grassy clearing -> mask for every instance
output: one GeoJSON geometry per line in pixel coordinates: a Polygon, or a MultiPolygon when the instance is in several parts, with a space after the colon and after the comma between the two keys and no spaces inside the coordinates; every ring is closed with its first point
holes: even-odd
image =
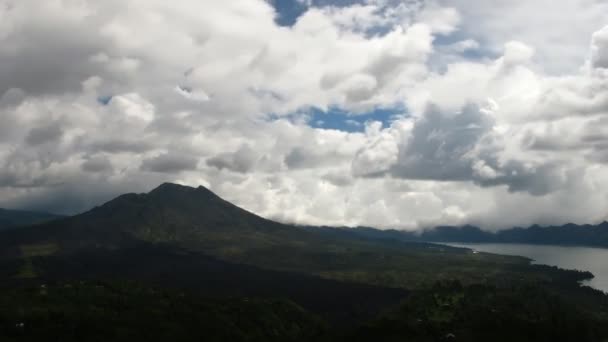
{"type": "Polygon", "coordinates": [[[39,257],[46,257],[54,255],[58,252],[59,248],[56,244],[52,243],[39,243],[41,244],[28,245],[24,245],[20,246],[21,252],[23,259],[23,265],[15,277],[15,278],[20,279],[33,279],[38,278],[39,274],[35,266],[33,259],[39,257]]]}
{"type": "Polygon", "coordinates": [[[39,243],[41,244],[28,245],[24,245],[20,246],[21,252],[24,258],[41,257],[51,256],[55,254],[59,251],[59,246],[54,243],[39,243]]]}

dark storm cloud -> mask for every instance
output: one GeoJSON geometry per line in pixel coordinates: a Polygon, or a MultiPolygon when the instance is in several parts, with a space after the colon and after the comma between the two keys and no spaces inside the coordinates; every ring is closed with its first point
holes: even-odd
{"type": "Polygon", "coordinates": [[[294,170],[303,169],[311,169],[340,164],[341,162],[350,161],[353,157],[350,155],[345,155],[336,150],[311,142],[304,146],[299,146],[292,149],[285,155],[284,160],[285,165],[290,169],[294,170]]]}
{"type": "Polygon", "coordinates": [[[82,170],[87,172],[94,173],[101,173],[108,174],[113,171],[113,167],[110,161],[107,157],[103,156],[96,157],[92,157],[85,161],[82,165],[82,170]]]}
{"type": "Polygon", "coordinates": [[[598,69],[608,69],[608,27],[607,27],[599,31],[594,34],[592,40],[592,54],[591,58],[592,66],[598,69]]]}
{"type": "Polygon", "coordinates": [[[90,150],[96,152],[121,153],[125,152],[130,153],[142,153],[153,149],[153,145],[149,142],[142,140],[127,140],[118,138],[116,139],[101,138],[96,141],[92,142],[89,146],[90,150]]]}
{"type": "Polygon", "coordinates": [[[22,89],[16,88],[10,88],[5,92],[0,94],[0,108],[7,107],[14,107],[22,103],[26,97],[26,93],[22,89]]]}
{"type": "Polygon", "coordinates": [[[225,169],[240,173],[246,173],[252,170],[259,159],[258,154],[248,146],[242,146],[240,149],[233,153],[225,153],[211,158],[206,161],[207,165],[221,170],[225,169]]]}
{"type": "Polygon", "coordinates": [[[163,154],[156,157],[144,160],[141,167],[142,170],[147,171],[170,174],[185,171],[195,170],[198,164],[198,160],[190,156],[171,153],[163,154]]]}
{"type": "Polygon", "coordinates": [[[61,123],[57,122],[52,123],[39,127],[31,129],[25,139],[27,144],[35,146],[36,145],[40,145],[51,142],[55,142],[61,138],[63,134],[63,129],[61,123]]]}
{"type": "Polygon", "coordinates": [[[536,196],[540,196],[548,194],[561,188],[567,182],[565,171],[561,165],[556,163],[547,163],[531,168],[527,167],[523,162],[513,160],[508,162],[503,165],[499,165],[495,160],[491,162],[487,160],[485,162],[489,167],[494,166],[497,171],[497,176],[490,178],[485,178],[478,175],[472,179],[477,184],[486,187],[505,185],[512,192],[526,192],[536,196]]]}
{"type": "Polygon", "coordinates": [[[471,160],[465,157],[475,148],[479,141],[493,126],[493,119],[480,111],[477,105],[470,104],[464,107],[460,113],[452,114],[443,112],[436,106],[430,106],[422,119],[416,122],[411,136],[406,145],[400,148],[398,163],[392,168],[392,173],[395,177],[446,181],[465,180],[472,180],[472,167],[471,160]]]}
{"type": "Polygon", "coordinates": [[[4,18],[16,18],[22,15],[18,11],[29,10],[32,17],[37,19],[39,24],[26,26],[14,25],[15,32],[6,40],[0,46],[0,95],[12,88],[19,88],[32,95],[49,94],[61,94],[67,91],[76,91],[80,89],[82,80],[97,74],[94,63],[90,63],[90,57],[99,52],[100,43],[103,39],[94,29],[94,25],[90,25],[84,30],[80,22],[87,18],[81,18],[59,22],[56,13],[39,13],[35,8],[21,7],[17,9],[9,9],[4,18]],[[45,25],[57,25],[57,30],[51,31],[45,29],[45,25]],[[35,41],[37,44],[24,44],[28,41],[35,41]],[[12,58],[16,51],[20,58],[12,58]]]}
{"type": "Polygon", "coordinates": [[[446,113],[436,106],[431,106],[422,118],[415,123],[412,133],[407,143],[401,146],[397,163],[391,168],[391,174],[397,178],[442,181],[468,181],[484,187],[505,186],[512,192],[526,192],[538,197],[559,189],[565,183],[564,172],[559,163],[545,162],[531,166],[523,160],[499,161],[500,150],[493,142],[491,132],[494,126],[494,120],[476,105],[468,104],[459,113],[446,113]]]}
{"type": "Polygon", "coordinates": [[[311,151],[307,151],[306,149],[298,147],[292,150],[285,158],[285,163],[287,167],[291,169],[306,168],[318,163],[318,157],[311,151]]]}
{"type": "Polygon", "coordinates": [[[71,215],[80,213],[102,204],[122,194],[131,192],[140,193],[149,191],[154,187],[149,184],[159,184],[167,179],[152,174],[150,175],[140,175],[136,178],[130,178],[115,182],[105,181],[101,182],[98,178],[93,177],[79,176],[77,180],[70,183],[65,183],[31,188],[27,190],[27,196],[17,196],[15,199],[2,201],[2,206],[5,207],[49,212],[58,214],[71,215]],[[86,189],[89,191],[82,191],[86,189]]]}
{"type": "Polygon", "coordinates": [[[28,189],[47,186],[54,186],[57,182],[53,180],[46,176],[32,177],[24,177],[23,174],[13,171],[8,170],[6,171],[0,172],[0,188],[7,188],[28,189]]]}

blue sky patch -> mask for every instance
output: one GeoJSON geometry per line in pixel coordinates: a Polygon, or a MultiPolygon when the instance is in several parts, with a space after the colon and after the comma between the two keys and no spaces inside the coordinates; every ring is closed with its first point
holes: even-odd
{"type": "MultiPolygon", "coordinates": [[[[308,8],[305,0],[272,0],[270,1],[278,15],[276,19],[277,24],[284,26],[292,26],[302,14],[304,14],[308,8]]],[[[361,3],[361,0],[310,0],[310,4],[315,7],[332,6],[348,6],[357,3],[361,3]]]]}
{"type": "Polygon", "coordinates": [[[278,25],[285,26],[292,26],[302,14],[306,12],[308,6],[296,0],[273,0],[271,2],[275,9],[278,15],[275,21],[278,25]]]}
{"type": "Polygon", "coordinates": [[[113,97],[112,95],[108,95],[104,96],[100,96],[97,98],[97,102],[102,105],[104,106],[108,105],[111,101],[113,97]]]}
{"type": "Polygon", "coordinates": [[[378,121],[382,123],[384,127],[388,127],[396,118],[407,113],[406,109],[402,107],[386,108],[377,108],[367,113],[354,115],[342,109],[335,107],[331,107],[328,111],[324,111],[318,108],[311,109],[310,113],[311,115],[309,123],[312,127],[326,129],[333,129],[342,131],[353,132],[363,131],[366,122],[373,121],[378,121]]]}
{"type": "Polygon", "coordinates": [[[409,115],[407,110],[403,105],[389,108],[377,108],[371,111],[361,114],[354,114],[338,107],[331,107],[326,111],[317,107],[313,107],[286,115],[281,115],[270,113],[266,116],[266,121],[274,121],[284,119],[295,122],[305,122],[313,128],[338,130],[348,132],[360,132],[364,131],[366,122],[374,121],[381,122],[384,128],[390,126],[392,122],[400,118],[409,115]]]}

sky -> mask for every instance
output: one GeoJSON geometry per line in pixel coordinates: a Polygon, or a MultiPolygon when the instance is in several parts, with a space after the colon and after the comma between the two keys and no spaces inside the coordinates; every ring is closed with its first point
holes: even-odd
{"type": "Polygon", "coordinates": [[[125,192],[146,192],[166,181],[209,188],[222,197],[257,214],[283,222],[320,225],[357,226],[418,230],[440,225],[474,224],[489,230],[536,224],[595,223],[608,219],[608,3],[604,0],[236,0],[225,1],[207,0],[0,0],[0,207],[39,210],[65,214],[80,213],[125,192]]]}

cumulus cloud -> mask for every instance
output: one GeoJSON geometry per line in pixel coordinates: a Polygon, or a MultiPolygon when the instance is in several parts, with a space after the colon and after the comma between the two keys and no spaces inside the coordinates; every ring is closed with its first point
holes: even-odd
{"type": "Polygon", "coordinates": [[[442,5],[455,7],[462,15],[461,28],[465,36],[476,40],[482,43],[482,49],[491,54],[500,55],[504,43],[510,41],[518,41],[535,48],[540,68],[552,74],[559,74],[570,73],[580,66],[582,61],[588,55],[589,38],[593,33],[608,23],[608,3],[602,0],[561,0],[558,6],[552,0],[538,0],[532,1],[518,0],[473,1],[465,0],[438,0],[442,5]]]}
{"type": "Polygon", "coordinates": [[[382,176],[396,163],[398,156],[398,143],[394,133],[388,130],[383,130],[380,122],[371,122],[366,128],[367,143],[358,151],[353,160],[352,165],[352,171],[355,176],[382,176]]]}
{"type": "Polygon", "coordinates": [[[287,222],[421,229],[438,224],[480,224],[490,229],[535,223],[596,222],[606,218],[608,174],[608,65],[607,4],[589,0],[495,2],[394,0],[340,1],[302,1],[292,26],[278,26],[279,14],[270,1],[258,0],[164,2],[159,0],[60,1],[0,0],[0,205],[72,213],[82,211],[125,191],[146,191],[165,181],[208,186],[224,197],[259,214],[287,222]],[[349,130],[314,128],[312,109],[338,108],[349,130]],[[387,120],[373,113],[390,107],[406,109],[404,115],[387,120]],[[352,120],[361,113],[371,116],[369,120],[352,120]]]}
{"type": "Polygon", "coordinates": [[[469,180],[472,174],[471,169],[471,161],[468,156],[484,136],[493,126],[493,119],[485,114],[475,105],[467,105],[456,113],[443,112],[437,107],[431,105],[421,118],[417,120],[407,141],[402,142],[400,149],[398,162],[393,168],[392,173],[399,177],[411,179],[458,180],[469,180]]]}

